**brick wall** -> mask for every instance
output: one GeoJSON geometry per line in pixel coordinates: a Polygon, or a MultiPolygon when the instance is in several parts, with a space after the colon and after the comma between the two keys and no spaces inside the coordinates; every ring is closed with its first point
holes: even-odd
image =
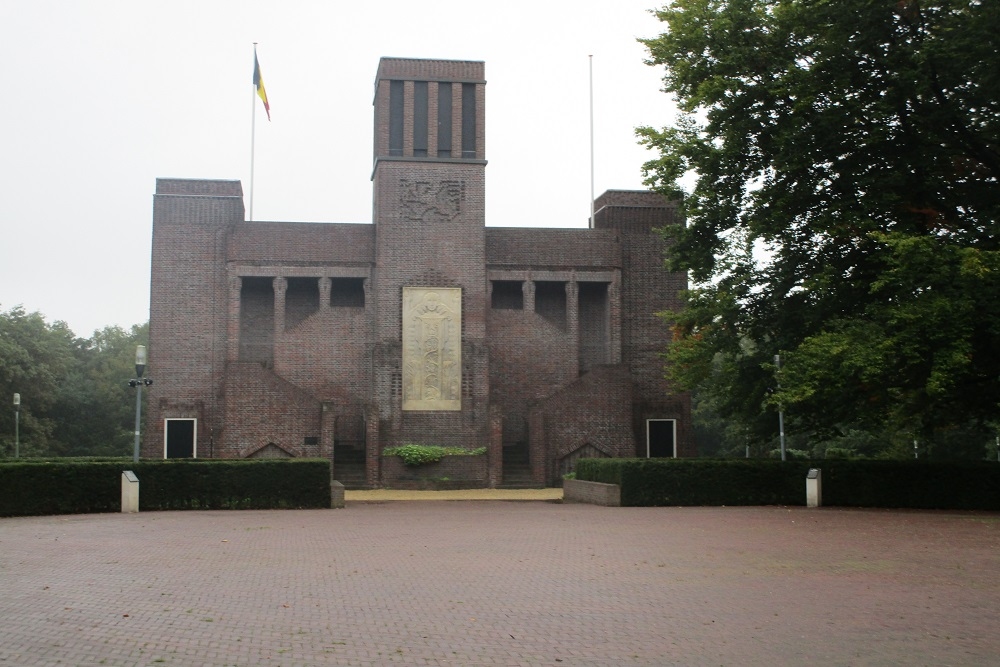
{"type": "Polygon", "coordinates": [[[381,467],[383,483],[393,488],[410,489],[437,488],[464,488],[480,486],[487,486],[488,456],[447,456],[438,462],[417,466],[406,466],[399,457],[387,456],[382,458],[381,467]]]}
{"type": "Polygon", "coordinates": [[[160,179],[154,199],[150,300],[150,335],[148,375],[157,381],[150,390],[142,450],[143,456],[163,457],[164,417],[193,417],[199,419],[199,432],[203,438],[221,430],[224,425],[219,407],[218,390],[221,384],[226,353],[226,307],[228,291],[224,261],[227,239],[233,227],[245,218],[239,182],[160,179]]]}
{"type": "Polygon", "coordinates": [[[538,404],[534,409],[542,418],[542,433],[533,433],[530,445],[533,457],[542,458],[546,464],[544,481],[556,485],[559,481],[559,461],[581,448],[590,446],[609,456],[633,456],[636,448],[632,420],[632,382],[627,368],[622,365],[597,367],[538,404]]]}
{"type": "Polygon", "coordinates": [[[482,62],[382,59],[376,85],[372,225],[244,221],[241,185],[233,181],[158,180],[154,208],[149,371],[154,378],[143,455],[162,456],[163,417],[199,418],[199,456],[331,455],[335,440],[365,450],[368,484],[391,483],[403,474],[379,460],[383,448],[410,442],[491,449],[475,478],[492,485],[500,480],[502,443],[528,442],[535,481],[556,481],[559,466],[584,452],[631,457],[644,447],[645,420],[677,418],[679,453],[692,455],[688,396],[669,394],[660,363],[669,330],[654,313],[678,306],[676,293],[687,285],[684,276],[662,271],[663,240],[653,229],[666,224],[682,224],[676,206],[649,192],[610,191],[598,198],[594,229],[485,228],[485,80],[482,62]],[[403,287],[459,287],[462,291],[462,398],[460,411],[401,411],[401,300],[403,287]],[[405,82],[403,155],[388,156],[389,80],[405,82]],[[428,81],[428,157],[413,155],[413,81],[428,81]],[[436,155],[437,85],[452,81],[452,156],[436,155]],[[475,155],[461,158],[461,84],[471,85],[476,99],[475,155]],[[522,286],[519,310],[490,307],[491,279],[522,286]]]}
{"type": "Polygon", "coordinates": [[[684,224],[676,204],[655,193],[638,191],[609,191],[598,198],[595,204],[595,228],[614,231],[620,235],[622,250],[622,362],[629,367],[634,384],[635,399],[633,424],[636,446],[635,455],[645,455],[645,420],[650,419],[678,419],[677,447],[679,456],[694,456],[696,449],[690,425],[690,396],[673,393],[664,377],[662,354],[669,343],[669,326],[657,313],[681,308],[680,292],[688,287],[684,273],[667,273],[662,266],[668,246],[658,230],[668,225],[684,224]]]}
{"type": "Polygon", "coordinates": [[[216,448],[219,458],[245,458],[272,443],[294,456],[319,456],[321,438],[321,404],[311,393],[299,388],[256,363],[235,362],[228,365],[224,388],[227,426],[216,448]],[[306,445],[306,438],[317,438],[316,445],[306,445]]]}

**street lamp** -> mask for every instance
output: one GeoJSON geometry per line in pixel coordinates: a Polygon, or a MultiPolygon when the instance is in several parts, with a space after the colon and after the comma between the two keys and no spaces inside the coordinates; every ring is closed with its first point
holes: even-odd
{"type": "Polygon", "coordinates": [[[19,458],[19,413],[21,400],[19,393],[13,393],[13,403],[15,410],[15,458],[19,458]]]}
{"type": "MultiPolygon", "coordinates": [[[[785,436],[783,413],[783,405],[779,402],[778,406],[780,446],[781,461],[786,461],[785,436]]],[[[780,391],[780,373],[781,367],[779,354],[774,354],[774,360],[776,371],[776,377],[777,387],[780,391]]]]}
{"type": "Polygon", "coordinates": [[[150,386],[154,382],[149,378],[142,379],[146,364],[146,348],[142,345],[137,346],[135,361],[136,378],[129,381],[129,386],[137,389],[136,398],[136,410],[134,440],[134,454],[133,458],[134,462],[139,462],[140,440],[141,397],[142,390],[142,386],[150,386]]]}

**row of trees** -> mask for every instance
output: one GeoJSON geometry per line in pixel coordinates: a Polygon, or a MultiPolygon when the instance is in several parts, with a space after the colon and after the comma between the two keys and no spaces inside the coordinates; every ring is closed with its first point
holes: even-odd
{"type": "Polygon", "coordinates": [[[746,444],[772,446],[779,405],[787,412],[787,428],[810,447],[844,446],[865,453],[912,456],[914,442],[931,457],[983,457],[995,437],[1000,413],[1000,61],[1000,12],[993,0],[675,0],[657,13],[667,32],[646,41],[650,64],[665,66],[664,90],[673,94],[682,112],[673,128],[639,128],[639,139],[659,155],[644,166],[648,184],[668,196],[683,198],[688,225],[671,233],[670,268],[689,272],[693,285],[680,312],[666,314],[675,334],[668,353],[671,378],[678,388],[696,391],[704,425],[713,422],[719,450],[743,452],[746,444]],[[781,356],[780,383],[774,357],[781,356]]]}
{"type": "Polygon", "coordinates": [[[128,380],[135,376],[135,346],[147,343],[148,324],[136,325],[129,330],[107,326],[87,339],[76,337],[64,322],[48,323],[40,313],[27,313],[21,306],[0,313],[0,394],[6,407],[0,408],[0,457],[13,457],[15,450],[15,414],[12,394],[19,393],[21,398],[19,451],[21,456],[131,455],[134,441],[135,390],[128,387],[128,380]]]}

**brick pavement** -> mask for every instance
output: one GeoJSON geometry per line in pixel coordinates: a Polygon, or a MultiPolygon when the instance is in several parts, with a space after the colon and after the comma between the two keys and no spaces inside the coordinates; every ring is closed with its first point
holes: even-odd
{"type": "Polygon", "coordinates": [[[788,508],[621,508],[491,500],[460,502],[349,502],[344,510],[140,513],[0,519],[0,665],[220,666],[411,665],[984,665],[1000,663],[1000,514],[788,508]]]}

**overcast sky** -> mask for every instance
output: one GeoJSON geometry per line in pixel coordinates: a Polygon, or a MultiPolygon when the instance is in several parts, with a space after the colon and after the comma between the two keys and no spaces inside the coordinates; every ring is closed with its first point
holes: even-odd
{"type": "Polygon", "coordinates": [[[646,52],[635,38],[659,35],[663,26],[648,12],[659,5],[652,0],[507,0],[503,2],[440,0],[352,3],[329,0],[0,0],[0,126],[3,136],[0,256],[0,312],[20,304],[52,321],[63,320],[82,338],[108,325],[130,326],[148,320],[152,197],[157,177],[240,179],[249,202],[251,123],[253,45],[255,41],[271,109],[271,123],[257,106],[254,219],[315,222],[371,222],[373,80],[381,56],[473,60],[486,62],[487,225],[493,226],[586,227],[590,197],[589,58],[592,53],[595,100],[595,190],[642,188],[641,164],[652,156],[635,142],[634,127],[667,125],[674,119],[671,99],[660,91],[662,72],[643,63],[646,52]]]}

